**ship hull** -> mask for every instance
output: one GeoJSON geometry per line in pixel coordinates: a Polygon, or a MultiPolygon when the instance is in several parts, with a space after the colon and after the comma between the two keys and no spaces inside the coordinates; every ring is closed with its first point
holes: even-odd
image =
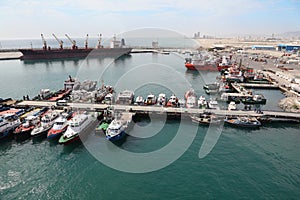
{"type": "Polygon", "coordinates": [[[104,48],[96,49],[89,48],[85,49],[55,49],[51,50],[33,49],[19,49],[19,50],[23,55],[20,60],[42,60],[63,59],[76,59],[74,58],[82,59],[88,57],[119,57],[123,55],[128,54],[130,53],[132,49],[130,48],[104,48]]]}
{"type": "Polygon", "coordinates": [[[186,63],[185,66],[188,70],[192,70],[205,71],[218,71],[218,68],[213,64],[209,64],[199,65],[190,63],[186,63]]]}

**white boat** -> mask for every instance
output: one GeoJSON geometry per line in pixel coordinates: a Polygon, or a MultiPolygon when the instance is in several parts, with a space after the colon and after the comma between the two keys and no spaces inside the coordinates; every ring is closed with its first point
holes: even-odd
{"type": "Polygon", "coordinates": [[[205,97],[204,96],[200,96],[198,100],[198,104],[199,108],[205,108],[203,109],[207,108],[207,102],[205,97]]]}
{"type": "Polygon", "coordinates": [[[197,96],[194,90],[195,89],[190,88],[192,89],[190,89],[185,93],[186,103],[186,107],[188,108],[192,108],[197,106],[197,96]]]}
{"type": "Polygon", "coordinates": [[[104,103],[107,104],[112,104],[114,101],[114,97],[112,93],[108,93],[104,98],[104,103]]]}
{"type": "Polygon", "coordinates": [[[126,134],[126,130],[129,126],[130,123],[132,119],[132,113],[122,113],[122,114],[116,117],[109,125],[106,130],[106,139],[112,141],[112,142],[117,141],[123,138],[126,134]]]}
{"type": "Polygon", "coordinates": [[[162,93],[161,92],[158,96],[157,101],[157,105],[164,106],[166,105],[166,94],[162,93]]]}
{"type": "Polygon", "coordinates": [[[155,105],[157,103],[157,99],[155,95],[151,94],[149,94],[145,100],[145,105],[155,105]]]}
{"type": "Polygon", "coordinates": [[[67,128],[69,124],[68,121],[67,116],[63,115],[66,113],[64,113],[56,119],[52,127],[48,132],[47,134],[47,138],[50,139],[60,136],[64,131],[66,131],[67,128]]]}
{"type": "Polygon", "coordinates": [[[119,93],[117,97],[116,103],[118,104],[122,104],[129,105],[135,102],[133,102],[134,100],[134,92],[130,90],[124,90],[124,91],[119,93]]]}
{"type": "Polygon", "coordinates": [[[143,105],[144,104],[144,100],[142,96],[137,96],[135,102],[136,105],[143,105]]]}
{"type": "Polygon", "coordinates": [[[59,142],[61,144],[68,144],[75,140],[79,139],[79,135],[83,133],[84,130],[94,121],[91,115],[90,115],[86,113],[78,113],[69,121],[69,125],[65,133],[60,137],[59,142]]]}
{"type": "Polygon", "coordinates": [[[20,120],[18,116],[14,114],[6,114],[1,116],[0,117],[0,139],[7,137],[13,130],[21,124],[20,120]]]}
{"type": "Polygon", "coordinates": [[[174,95],[172,95],[168,100],[167,104],[165,105],[168,107],[177,107],[178,105],[178,98],[174,95]]]}
{"type": "Polygon", "coordinates": [[[236,104],[234,101],[232,101],[228,104],[228,108],[229,112],[231,110],[236,110],[237,109],[236,104]]]}
{"type": "Polygon", "coordinates": [[[220,108],[217,101],[214,99],[210,98],[209,102],[208,103],[208,108],[211,109],[215,109],[219,110],[220,108]]]}
{"type": "Polygon", "coordinates": [[[57,111],[49,110],[41,119],[40,125],[39,123],[31,132],[31,136],[38,136],[48,132],[51,128],[55,122],[55,120],[59,115],[59,113],[57,111]]]}

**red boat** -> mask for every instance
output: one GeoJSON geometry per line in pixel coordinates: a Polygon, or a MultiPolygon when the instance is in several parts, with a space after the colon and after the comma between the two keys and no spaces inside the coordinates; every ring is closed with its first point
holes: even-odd
{"type": "Polygon", "coordinates": [[[233,65],[231,61],[232,56],[229,57],[223,56],[221,61],[217,63],[217,67],[218,71],[222,71],[223,69],[227,69],[233,66],[233,65]]]}
{"type": "Polygon", "coordinates": [[[208,61],[200,59],[196,59],[186,58],[185,67],[190,70],[208,71],[218,71],[218,69],[214,61],[208,61]]]}

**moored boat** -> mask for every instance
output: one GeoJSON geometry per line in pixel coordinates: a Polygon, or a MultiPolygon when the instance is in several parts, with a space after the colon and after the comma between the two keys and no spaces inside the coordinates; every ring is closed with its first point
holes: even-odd
{"type": "Polygon", "coordinates": [[[14,114],[7,114],[0,116],[0,140],[9,136],[13,131],[13,130],[21,124],[20,120],[18,116],[14,114]]]}
{"type": "Polygon", "coordinates": [[[59,137],[63,133],[66,131],[69,124],[68,121],[68,117],[65,115],[63,114],[57,118],[54,123],[51,129],[48,131],[47,135],[47,139],[51,139],[59,137]]]}
{"type": "Polygon", "coordinates": [[[149,94],[145,100],[144,104],[147,105],[155,105],[157,103],[157,99],[155,95],[151,94],[149,94]]]}
{"type": "Polygon", "coordinates": [[[125,90],[121,92],[120,92],[117,97],[116,102],[118,104],[122,104],[129,105],[134,103],[134,92],[130,90],[125,90]]]}
{"type": "Polygon", "coordinates": [[[49,131],[55,122],[55,120],[59,115],[59,113],[57,111],[53,110],[49,110],[41,119],[40,123],[32,130],[30,134],[35,137],[45,134],[49,131]]]}
{"type": "Polygon", "coordinates": [[[204,109],[207,108],[207,102],[205,97],[204,96],[200,96],[198,100],[198,106],[200,109],[204,109]]]}
{"type": "Polygon", "coordinates": [[[142,96],[137,96],[135,102],[136,105],[143,105],[144,104],[144,100],[142,96]]]}
{"type": "Polygon", "coordinates": [[[30,134],[33,129],[40,123],[39,117],[34,115],[31,115],[26,117],[24,122],[13,131],[15,132],[13,132],[16,139],[25,139],[30,137],[30,134]]]}
{"type": "Polygon", "coordinates": [[[167,104],[165,105],[168,107],[177,107],[178,105],[178,99],[175,95],[171,95],[169,99],[168,100],[167,104]]]}
{"type": "Polygon", "coordinates": [[[252,97],[244,98],[241,99],[241,101],[242,103],[247,104],[266,104],[266,100],[267,101],[265,97],[261,94],[257,94],[252,97]]]}
{"type": "Polygon", "coordinates": [[[193,122],[198,123],[202,125],[204,125],[217,124],[222,122],[222,120],[216,116],[210,113],[203,113],[205,114],[201,114],[198,116],[194,115],[190,116],[193,122]]]}
{"type": "Polygon", "coordinates": [[[121,115],[116,115],[115,119],[113,119],[109,125],[106,130],[106,139],[110,141],[114,142],[118,141],[122,139],[126,136],[126,130],[128,130],[130,124],[132,119],[132,113],[121,113],[121,115]]]}
{"type": "Polygon", "coordinates": [[[157,105],[161,106],[165,106],[166,104],[167,99],[166,98],[166,94],[162,93],[161,92],[158,96],[157,101],[157,105]]]}
{"type": "Polygon", "coordinates": [[[233,126],[237,127],[250,128],[257,128],[261,126],[261,124],[259,120],[257,118],[253,117],[235,117],[237,118],[225,119],[225,123],[226,123],[233,126]]]}
{"type": "Polygon", "coordinates": [[[186,107],[189,108],[193,108],[197,106],[197,96],[194,90],[195,89],[190,88],[192,89],[190,89],[185,93],[186,103],[186,107]]]}

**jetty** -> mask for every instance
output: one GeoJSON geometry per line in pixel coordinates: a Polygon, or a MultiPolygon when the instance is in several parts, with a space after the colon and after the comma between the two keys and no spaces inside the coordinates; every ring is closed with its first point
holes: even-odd
{"type": "MultiPolygon", "coordinates": [[[[176,116],[178,117],[183,116],[198,115],[207,113],[211,113],[221,117],[225,117],[230,116],[230,117],[245,116],[257,117],[263,120],[270,120],[275,119],[285,121],[289,120],[293,121],[300,122],[300,113],[296,113],[279,111],[265,111],[262,113],[258,113],[254,111],[244,110],[230,110],[232,111],[226,110],[209,109],[189,108],[185,108],[154,106],[123,105],[117,104],[111,105],[103,104],[81,103],[70,103],[66,104],[73,109],[85,109],[97,111],[101,111],[109,108],[121,112],[128,112],[136,114],[157,114],[159,115],[166,114],[169,116],[176,116]]],[[[32,106],[41,107],[56,106],[56,102],[42,101],[23,101],[19,103],[18,102],[17,106],[32,106]]]]}

